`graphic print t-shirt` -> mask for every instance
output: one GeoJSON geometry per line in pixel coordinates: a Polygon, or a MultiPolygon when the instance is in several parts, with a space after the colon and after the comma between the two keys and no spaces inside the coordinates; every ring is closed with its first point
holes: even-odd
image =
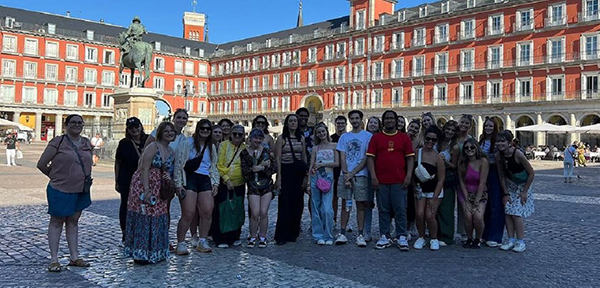
{"type": "MultiPolygon", "coordinates": [[[[363,130],[358,133],[349,132],[342,135],[339,140],[336,149],[341,152],[344,152],[346,156],[346,162],[348,171],[354,170],[366,156],[366,153],[372,134],[363,130]]],[[[368,172],[367,165],[365,167],[354,176],[368,176],[368,172]]]]}

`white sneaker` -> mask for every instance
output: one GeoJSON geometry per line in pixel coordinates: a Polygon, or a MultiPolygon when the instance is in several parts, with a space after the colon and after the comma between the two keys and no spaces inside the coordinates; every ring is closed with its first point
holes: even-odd
{"type": "Polygon", "coordinates": [[[424,238],[421,237],[417,239],[414,244],[413,247],[414,248],[418,250],[422,249],[425,245],[426,243],[424,238]]]}
{"type": "Polygon", "coordinates": [[[506,242],[499,247],[499,249],[504,251],[508,251],[514,248],[515,247],[515,243],[511,241],[508,241],[506,242]]]}
{"type": "Polygon", "coordinates": [[[439,246],[441,247],[445,247],[448,246],[447,243],[446,243],[443,241],[437,241],[439,242],[439,246]]]}
{"type": "Polygon", "coordinates": [[[195,236],[191,237],[191,241],[190,239],[191,245],[194,249],[195,248],[198,246],[199,238],[198,236],[195,236]]]}
{"type": "Polygon", "coordinates": [[[216,247],[221,248],[229,248],[229,245],[224,243],[220,244],[216,247]]]}
{"type": "Polygon", "coordinates": [[[317,241],[317,244],[320,245],[325,245],[326,244],[324,240],[322,239],[321,239],[317,241]]]}
{"type": "Polygon", "coordinates": [[[234,248],[235,246],[239,246],[243,243],[242,242],[241,240],[236,240],[233,244],[234,248]]]}
{"type": "Polygon", "coordinates": [[[397,242],[397,244],[398,248],[402,251],[409,251],[409,246],[407,238],[408,237],[402,236],[401,235],[397,242]]]}
{"type": "Polygon", "coordinates": [[[378,242],[376,244],[376,248],[379,249],[383,249],[391,246],[392,244],[390,240],[384,235],[382,235],[378,242]]]}
{"type": "Polygon", "coordinates": [[[498,242],[492,241],[486,241],[486,245],[489,247],[495,248],[498,247],[499,243],[498,245],[498,242]]]}
{"type": "Polygon", "coordinates": [[[347,243],[348,241],[347,237],[343,234],[338,234],[336,238],[335,243],[337,245],[342,245],[347,243]]]}
{"type": "Polygon", "coordinates": [[[526,244],[523,242],[517,242],[512,250],[514,252],[521,253],[519,252],[524,252],[526,249],[526,244]]]}
{"type": "Polygon", "coordinates": [[[198,246],[196,247],[196,251],[203,253],[208,253],[212,252],[212,249],[205,238],[201,239],[199,239],[198,246]]]}
{"type": "Polygon", "coordinates": [[[363,236],[362,235],[358,235],[356,239],[356,243],[358,247],[367,247],[367,244],[363,236]]]}
{"type": "Polygon", "coordinates": [[[331,240],[327,240],[326,242],[325,240],[325,245],[332,245],[335,243],[331,240]]]}
{"type": "Polygon", "coordinates": [[[439,250],[440,247],[439,242],[437,239],[431,239],[430,242],[430,250],[435,251],[439,250]]]}
{"type": "Polygon", "coordinates": [[[177,244],[176,253],[176,255],[182,256],[185,255],[189,255],[189,252],[185,244],[185,242],[181,242],[177,244]]]}

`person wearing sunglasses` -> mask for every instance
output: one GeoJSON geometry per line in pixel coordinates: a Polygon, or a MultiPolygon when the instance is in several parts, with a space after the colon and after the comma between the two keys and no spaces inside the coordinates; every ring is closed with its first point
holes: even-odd
{"type": "MultiPolygon", "coordinates": [[[[473,123],[473,116],[469,114],[463,114],[458,122],[459,130],[458,134],[457,143],[459,150],[462,150],[463,143],[468,139],[472,138],[474,137],[468,133],[472,127],[473,123]]],[[[461,241],[464,243],[467,239],[466,232],[463,225],[457,225],[457,233],[460,234],[461,241]]],[[[457,223],[464,223],[463,217],[464,217],[463,213],[463,209],[457,209],[457,223]]],[[[464,200],[461,193],[457,193],[457,202],[461,205],[464,200]]]]}
{"type": "Polygon", "coordinates": [[[182,212],[177,229],[177,246],[176,255],[189,255],[185,242],[185,236],[189,228],[192,236],[192,245],[198,252],[207,253],[212,252],[212,248],[208,244],[207,238],[209,229],[211,225],[214,202],[213,198],[216,194],[219,182],[219,173],[217,167],[217,152],[212,139],[212,123],[204,118],[197,123],[194,134],[184,142],[176,157],[174,178],[175,184],[181,195],[187,195],[180,200],[182,212]],[[196,237],[199,225],[199,237],[196,237]]]}
{"type": "Polygon", "coordinates": [[[478,249],[481,245],[483,232],[485,227],[484,218],[488,196],[487,189],[487,183],[489,168],[489,163],[476,140],[471,138],[464,142],[460,156],[458,168],[459,174],[460,192],[464,200],[461,204],[464,215],[463,222],[467,235],[467,239],[463,246],[465,248],[473,248],[478,249]],[[475,230],[476,238],[472,240],[474,228],[475,230]]]}
{"type": "Polygon", "coordinates": [[[241,229],[244,223],[234,223],[232,228],[229,223],[237,221],[230,221],[231,217],[245,219],[245,212],[243,207],[245,191],[245,180],[243,176],[240,157],[240,153],[246,148],[244,141],[245,135],[244,126],[237,124],[231,128],[231,140],[226,140],[220,144],[218,156],[217,166],[221,179],[217,194],[214,199],[216,208],[213,210],[212,227],[211,229],[214,242],[220,248],[227,248],[232,245],[235,246],[240,246],[242,242],[240,241],[241,229]],[[228,211],[228,215],[221,215],[221,205],[226,205],[229,200],[235,203],[241,202],[241,206],[235,205],[228,211]],[[221,222],[225,223],[222,226],[221,222]]]}
{"type": "Polygon", "coordinates": [[[455,120],[450,120],[445,123],[442,130],[441,137],[437,144],[438,150],[444,161],[446,169],[444,185],[444,197],[441,201],[438,211],[437,217],[438,225],[438,233],[440,246],[450,245],[454,243],[455,224],[455,218],[456,188],[458,185],[458,181],[456,172],[456,168],[460,154],[457,143],[458,133],[458,124],[455,120]]]}
{"type": "Polygon", "coordinates": [[[273,155],[274,157],[274,150],[273,150],[275,146],[273,137],[269,134],[269,129],[268,131],[269,123],[267,119],[264,115],[258,115],[253,119],[252,123],[252,127],[253,129],[257,128],[263,131],[264,137],[262,144],[265,148],[269,149],[273,155]]]}

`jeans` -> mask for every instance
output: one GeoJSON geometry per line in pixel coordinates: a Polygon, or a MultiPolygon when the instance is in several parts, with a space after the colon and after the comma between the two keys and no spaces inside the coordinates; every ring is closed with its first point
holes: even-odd
{"type": "MultiPolygon", "coordinates": [[[[333,182],[329,192],[325,193],[321,192],[316,186],[317,176],[310,176],[311,194],[311,202],[310,204],[312,208],[312,233],[314,241],[322,240],[326,241],[330,240],[333,241],[333,234],[334,220],[333,222],[334,213],[332,204],[333,202],[333,182]]],[[[333,173],[327,173],[327,178],[333,180],[333,173]]]]}
{"type": "MultiPolygon", "coordinates": [[[[371,234],[372,223],[373,213],[373,208],[371,208],[370,203],[369,204],[369,205],[364,211],[364,229],[365,237],[369,236],[369,237],[373,236],[371,234]]],[[[370,202],[374,202],[374,194],[375,192],[371,185],[371,178],[369,175],[368,186],[367,190],[368,194],[369,202],[370,202]]]]}
{"type": "Polygon", "coordinates": [[[574,165],[573,161],[564,161],[564,177],[567,178],[571,178],[573,177],[573,173],[574,165]]]}
{"type": "Polygon", "coordinates": [[[394,210],[394,216],[396,224],[396,236],[407,236],[406,199],[406,196],[407,191],[402,187],[402,184],[380,184],[377,193],[377,201],[379,213],[379,222],[380,234],[390,237],[390,233],[391,219],[390,212],[394,210]]]}

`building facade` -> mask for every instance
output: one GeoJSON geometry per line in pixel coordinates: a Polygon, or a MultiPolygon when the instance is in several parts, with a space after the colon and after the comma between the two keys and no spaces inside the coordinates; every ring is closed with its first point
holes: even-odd
{"type": "MultiPolygon", "coordinates": [[[[545,122],[578,126],[599,123],[600,92],[598,88],[600,19],[597,0],[537,1],[462,0],[437,2],[395,11],[393,0],[351,0],[349,16],[307,26],[220,45],[210,61],[210,117],[214,119],[225,117],[238,121],[247,121],[257,114],[266,114],[277,125],[289,113],[300,107],[307,107],[315,116],[311,121],[331,121],[339,114],[344,114],[353,109],[363,110],[368,115],[380,115],[386,109],[393,109],[408,119],[418,117],[425,111],[431,111],[441,124],[450,119],[456,119],[465,113],[474,115],[474,134],[481,135],[484,116],[495,117],[502,128],[513,130],[517,127],[545,122]]],[[[523,144],[542,144],[547,141],[562,145],[583,135],[549,135],[518,132],[523,144]]]]}

